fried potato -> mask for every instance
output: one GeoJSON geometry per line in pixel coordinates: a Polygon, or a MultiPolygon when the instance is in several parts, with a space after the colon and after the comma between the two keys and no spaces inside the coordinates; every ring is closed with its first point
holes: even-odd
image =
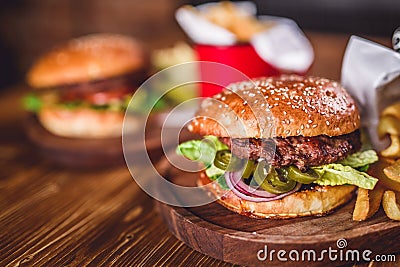
{"type": "Polygon", "coordinates": [[[382,156],[392,158],[400,158],[400,137],[396,135],[390,135],[391,143],[389,147],[382,151],[381,152],[382,156]]]}
{"type": "Polygon", "coordinates": [[[384,177],[379,177],[381,183],[386,187],[391,190],[394,190],[400,192],[400,160],[397,160],[397,161],[391,164],[383,169],[384,177]]]}
{"type": "Polygon", "coordinates": [[[247,42],[256,34],[263,31],[268,28],[273,24],[269,23],[264,23],[260,21],[255,17],[245,12],[239,8],[235,6],[232,2],[221,2],[218,4],[216,4],[208,9],[207,11],[202,13],[202,16],[209,21],[217,25],[226,29],[236,35],[237,39],[243,42],[247,42]]]}
{"type": "Polygon", "coordinates": [[[386,214],[390,219],[395,220],[400,220],[400,209],[399,205],[396,201],[396,197],[398,198],[400,197],[394,192],[389,190],[384,192],[383,198],[382,202],[384,210],[386,214]]]}
{"type": "Polygon", "coordinates": [[[378,184],[373,190],[363,189],[365,188],[359,188],[358,191],[357,198],[353,215],[353,220],[358,221],[362,221],[367,219],[373,216],[379,209],[384,191],[384,187],[378,184]]]}
{"type": "Polygon", "coordinates": [[[235,7],[233,3],[229,2],[222,2],[220,3],[215,5],[211,7],[205,12],[203,14],[204,17],[211,22],[229,30],[232,21],[236,20],[238,18],[245,16],[242,12],[235,7]]]}
{"type": "Polygon", "coordinates": [[[380,139],[384,138],[387,134],[392,135],[400,136],[400,120],[397,118],[391,115],[388,115],[381,117],[378,127],[378,135],[380,139]]]}
{"type": "Polygon", "coordinates": [[[384,116],[392,116],[400,120],[400,102],[397,102],[392,105],[391,105],[383,110],[381,114],[382,118],[384,116]]]}
{"type": "MultiPolygon", "coordinates": [[[[394,178],[389,178],[385,173],[384,169],[388,167],[393,165],[395,162],[395,160],[387,158],[384,158],[380,156],[379,161],[373,164],[372,164],[368,170],[368,174],[379,179],[378,183],[391,190],[400,191],[400,184],[398,179],[394,178]]],[[[390,176],[393,177],[394,173],[390,176]]]]}

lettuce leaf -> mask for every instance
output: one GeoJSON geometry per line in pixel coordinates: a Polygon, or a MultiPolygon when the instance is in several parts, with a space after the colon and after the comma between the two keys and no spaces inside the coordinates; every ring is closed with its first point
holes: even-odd
{"type": "Polygon", "coordinates": [[[224,175],[225,171],[218,168],[213,164],[212,164],[205,171],[207,176],[213,181],[217,181],[221,188],[226,190],[229,189],[229,188],[226,182],[225,177],[224,175]]]}
{"type": "Polygon", "coordinates": [[[129,102],[131,97],[127,96],[119,100],[115,101],[105,104],[99,105],[93,104],[83,101],[77,100],[79,101],[59,102],[55,101],[51,102],[45,101],[40,95],[33,93],[29,93],[22,98],[22,102],[24,109],[28,111],[37,113],[46,105],[50,105],[59,107],[71,110],[78,108],[89,108],[93,110],[102,111],[125,111],[129,102]]]}
{"type": "Polygon", "coordinates": [[[217,151],[222,150],[229,149],[229,147],[223,143],[219,141],[217,137],[213,136],[205,136],[203,140],[192,140],[182,143],[177,147],[176,152],[178,155],[182,155],[189,159],[194,161],[198,161],[203,163],[207,166],[211,165],[214,160],[217,151]]]}
{"type": "Polygon", "coordinates": [[[368,150],[360,152],[359,152],[352,154],[348,156],[343,160],[336,163],[340,164],[353,167],[354,168],[360,168],[378,161],[378,158],[377,153],[373,150],[368,150]]]}
{"type": "Polygon", "coordinates": [[[193,140],[182,143],[177,147],[176,152],[178,155],[182,155],[191,160],[196,161],[202,162],[206,167],[205,171],[207,176],[213,181],[217,181],[222,189],[229,189],[226,183],[224,175],[225,171],[216,167],[213,163],[215,156],[217,151],[229,149],[229,147],[223,143],[219,141],[217,137],[213,136],[205,136],[204,140],[193,140]]]}
{"type": "Polygon", "coordinates": [[[335,163],[329,164],[311,168],[318,173],[321,178],[320,178],[313,182],[320,185],[329,185],[331,186],[348,184],[357,186],[362,188],[369,189],[373,189],[378,181],[379,180],[371,176],[366,173],[359,171],[355,169],[350,166],[345,166],[341,164],[335,163]]]}
{"type": "Polygon", "coordinates": [[[42,101],[39,96],[33,93],[29,93],[31,94],[27,94],[22,100],[24,109],[28,111],[35,112],[39,112],[42,106],[42,101]]]}

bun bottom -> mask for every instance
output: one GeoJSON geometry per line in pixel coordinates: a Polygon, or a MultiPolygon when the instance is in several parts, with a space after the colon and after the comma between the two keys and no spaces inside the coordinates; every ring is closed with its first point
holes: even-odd
{"type": "Polygon", "coordinates": [[[38,118],[42,125],[51,133],[58,136],[74,138],[103,138],[118,137],[122,135],[122,131],[124,116],[124,112],[104,111],[98,111],[86,108],[79,108],[70,110],[68,109],[57,107],[48,107],[42,109],[38,114],[38,118]]]}
{"type": "Polygon", "coordinates": [[[253,202],[244,200],[237,196],[231,191],[224,190],[216,183],[211,183],[210,179],[202,172],[198,181],[198,186],[204,186],[205,190],[216,197],[219,203],[231,210],[242,215],[254,218],[271,218],[280,219],[301,217],[308,216],[321,216],[331,212],[335,209],[343,205],[353,198],[356,187],[351,185],[331,186],[317,186],[312,190],[307,190],[299,191],[277,200],[266,202],[253,202]]]}

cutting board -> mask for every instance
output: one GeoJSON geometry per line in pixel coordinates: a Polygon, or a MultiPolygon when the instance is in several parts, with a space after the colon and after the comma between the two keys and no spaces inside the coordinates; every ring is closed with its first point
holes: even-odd
{"type": "MultiPolygon", "coordinates": [[[[400,222],[393,221],[387,218],[382,209],[370,219],[362,222],[357,222],[352,220],[355,199],[325,217],[308,217],[282,220],[272,219],[252,219],[230,211],[215,202],[202,206],[190,208],[171,206],[160,202],[156,202],[157,209],[172,233],[179,239],[192,248],[202,253],[227,262],[249,266],[263,265],[276,266],[297,266],[305,264],[309,266],[323,266],[327,264],[340,265],[348,264],[357,260],[357,249],[360,261],[364,258],[362,252],[368,258],[373,259],[374,255],[400,252],[400,222]],[[315,251],[315,259],[312,251],[315,251]],[[327,252],[331,251],[331,257],[327,252]],[[372,251],[371,255],[367,250],[372,251]]],[[[198,177],[197,173],[184,172],[174,167],[164,158],[157,167],[158,171],[165,178],[177,184],[188,186],[194,186],[198,177]]],[[[172,195],[179,201],[179,196],[174,192],[159,188],[160,193],[172,195]]]]}
{"type": "MultiPolygon", "coordinates": [[[[92,168],[106,167],[125,164],[122,145],[122,137],[115,138],[93,139],[67,138],[54,135],[46,130],[39,122],[35,116],[29,116],[25,122],[26,135],[31,142],[36,147],[39,154],[46,159],[52,162],[63,166],[72,167],[92,168]]],[[[155,125],[148,131],[146,131],[146,149],[151,150],[160,147],[160,127],[155,125]]],[[[131,146],[126,148],[126,153],[135,153],[135,150],[138,150],[139,145],[135,146],[134,142],[131,141],[131,146]]],[[[143,141],[138,138],[132,138],[129,140],[136,140],[138,143],[143,141]]]]}

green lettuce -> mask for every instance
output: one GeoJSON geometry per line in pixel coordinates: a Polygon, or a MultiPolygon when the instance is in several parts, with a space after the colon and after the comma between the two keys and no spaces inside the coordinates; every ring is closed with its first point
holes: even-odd
{"type": "Polygon", "coordinates": [[[373,150],[365,150],[367,151],[358,152],[350,155],[343,160],[338,162],[337,163],[355,168],[361,168],[368,165],[378,161],[378,157],[376,152],[373,150]]]}
{"type": "Polygon", "coordinates": [[[341,164],[333,163],[311,168],[319,174],[320,178],[313,182],[320,185],[329,185],[331,186],[348,184],[357,186],[362,188],[369,189],[373,189],[376,184],[379,180],[363,172],[359,171],[355,169],[350,166],[345,166],[341,164]]]}
{"type": "Polygon", "coordinates": [[[229,149],[229,147],[223,143],[219,141],[217,137],[213,136],[205,136],[204,140],[193,140],[182,143],[177,147],[176,152],[178,155],[182,155],[191,160],[196,161],[202,162],[206,167],[205,171],[207,176],[212,180],[218,182],[221,188],[225,189],[229,189],[226,183],[224,176],[225,171],[216,167],[213,163],[217,151],[229,149]]]}
{"type": "Polygon", "coordinates": [[[35,112],[41,111],[40,110],[42,106],[42,102],[39,96],[35,95],[37,94],[29,93],[31,94],[27,94],[22,100],[24,109],[28,111],[35,112]]]}
{"type": "Polygon", "coordinates": [[[211,165],[214,160],[217,151],[222,150],[229,149],[229,147],[218,140],[218,138],[214,136],[205,136],[204,140],[193,140],[182,143],[177,147],[176,152],[178,155],[182,155],[191,160],[201,162],[207,166],[211,165]]]}
{"type": "MultiPolygon", "coordinates": [[[[60,107],[71,110],[78,108],[89,108],[94,110],[103,111],[125,111],[130,100],[130,96],[129,96],[111,103],[99,105],[88,103],[84,101],[76,101],[49,103],[53,105],[60,107]]],[[[22,102],[24,109],[28,111],[36,113],[39,112],[44,105],[44,102],[40,96],[40,95],[34,93],[30,93],[23,97],[22,102]]]]}

